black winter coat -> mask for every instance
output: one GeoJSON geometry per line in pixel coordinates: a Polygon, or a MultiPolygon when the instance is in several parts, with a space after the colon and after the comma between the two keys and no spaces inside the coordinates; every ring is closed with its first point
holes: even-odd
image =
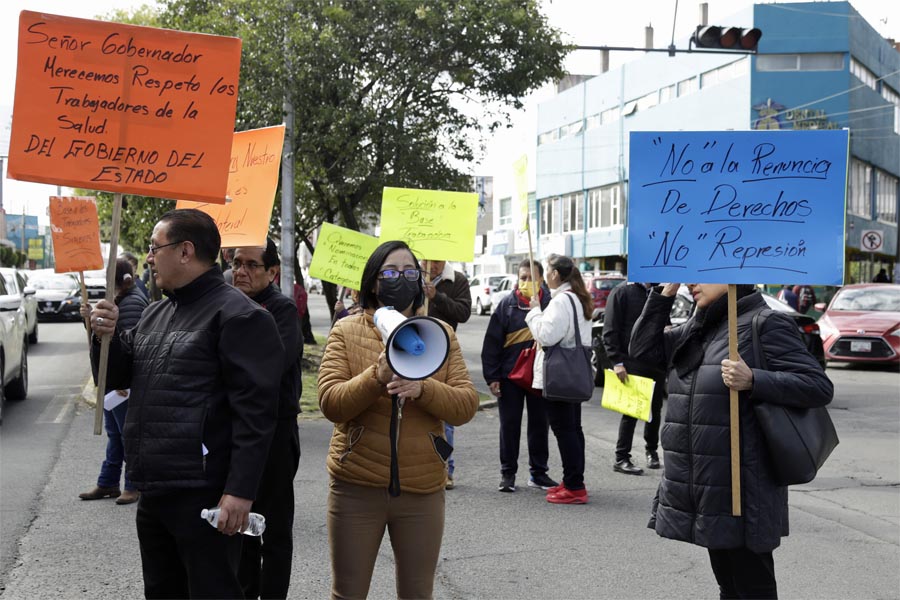
{"type": "Polygon", "coordinates": [[[641,314],[649,293],[648,289],[641,283],[626,283],[618,286],[610,292],[604,314],[602,340],[607,356],[613,365],[622,363],[628,373],[660,380],[665,377],[665,370],[657,365],[646,364],[636,360],[627,353],[634,326],[641,314]]]}
{"type": "MultiPolygon", "coordinates": [[[[132,286],[123,296],[117,297],[115,301],[119,310],[119,316],[117,322],[117,329],[122,331],[130,329],[135,326],[140,319],[144,310],[148,305],[148,300],[138,288],[132,286]]],[[[116,379],[115,374],[108,371],[106,380],[105,393],[118,389],[108,384],[116,379]]],[[[96,384],[98,376],[98,362],[92,359],[92,368],[94,383],[96,384]]]]}
{"type": "MultiPolygon", "coordinates": [[[[534,338],[525,320],[530,308],[528,303],[519,297],[518,292],[514,291],[508,295],[493,309],[485,336],[481,355],[484,379],[488,384],[507,378],[512,370],[521,351],[534,343],[534,338]]],[[[550,301],[551,295],[545,284],[541,289],[541,309],[545,310],[550,301]]]]}
{"type": "Polygon", "coordinates": [[[780,544],[780,537],[788,534],[787,488],[777,485],[773,479],[771,461],[752,408],[754,402],[766,402],[801,407],[825,406],[832,400],[833,386],[815,359],[808,353],[790,317],[772,312],[759,333],[768,371],[755,366],[751,325],[753,316],[766,308],[764,299],[757,292],[738,299],[738,346],[741,357],[753,370],[753,391],[740,393],[741,495],[742,517],[731,516],[729,392],[721,377],[721,361],[728,358],[728,319],[719,317],[702,326],[697,315],[682,326],[663,332],[674,299],[652,293],[633,331],[629,353],[637,359],[669,365],[667,409],[661,435],[664,458],[664,469],[649,524],[661,536],[713,549],[746,548],[757,553],[771,551],[780,544]]]}
{"type": "Polygon", "coordinates": [[[132,389],[123,433],[128,477],[139,490],[150,493],[187,488],[215,489],[241,498],[254,500],[276,422],[278,388],[282,372],[284,350],[272,316],[238,289],[225,284],[220,270],[212,268],[167,298],[148,306],[136,327],[116,333],[110,345],[109,371],[117,377],[107,379],[114,389],[132,389]]]}
{"type": "Polygon", "coordinates": [[[278,418],[296,421],[296,416],[300,411],[299,400],[302,388],[300,361],[302,357],[303,346],[301,342],[300,321],[296,305],[292,299],[287,297],[273,284],[271,284],[258,295],[252,298],[272,315],[276,322],[277,327],[285,352],[279,391],[278,418]]]}

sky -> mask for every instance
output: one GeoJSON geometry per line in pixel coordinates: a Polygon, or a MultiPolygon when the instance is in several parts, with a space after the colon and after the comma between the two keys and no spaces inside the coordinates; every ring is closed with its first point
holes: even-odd
{"type": "MultiPolygon", "coordinates": [[[[654,26],[654,47],[666,47],[674,36],[676,46],[690,35],[699,22],[699,3],[674,0],[632,0],[627,4],[629,10],[618,9],[623,4],[609,0],[542,0],[544,11],[552,25],[562,31],[565,41],[582,46],[619,46],[640,47],[644,45],[644,29],[648,24],[654,26]]],[[[5,0],[0,5],[0,157],[7,154],[10,116],[14,97],[19,11],[29,10],[82,18],[93,18],[119,8],[128,9],[155,3],[151,0],[5,0]]],[[[536,104],[553,96],[552,86],[546,86],[526,98],[526,107],[513,116],[514,127],[503,131],[489,140],[486,154],[480,163],[472,166],[473,174],[494,176],[495,198],[512,195],[512,164],[522,153],[523,148],[531,148],[531,158],[536,137],[536,104]]],[[[3,167],[3,204],[7,213],[21,213],[24,203],[27,214],[38,215],[41,225],[49,222],[46,211],[49,196],[57,194],[57,187],[7,179],[3,167]]],[[[883,36],[900,40],[900,2],[893,0],[851,0],[851,4],[883,36]]],[[[709,24],[720,24],[731,15],[749,7],[753,0],[709,0],[709,24]]],[[[599,52],[575,51],[567,60],[567,71],[579,74],[599,74],[599,52]]],[[[642,56],[640,52],[612,52],[610,58],[611,67],[642,56]]],[[[532,187],[534,183],[533,164],[529,170],[532,187]]]]}

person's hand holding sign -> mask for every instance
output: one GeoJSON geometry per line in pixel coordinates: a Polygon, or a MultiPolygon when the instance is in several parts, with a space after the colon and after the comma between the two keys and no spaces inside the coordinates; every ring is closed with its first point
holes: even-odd
{"type": "Polygon", "coordinates": [[[93,332],[99,337],[109,334],[114,334],[116,327],[116,323],[118,319],[118,308],[114,303],[104,300],[100,300],[92,312],[91,319],[91,324],[93,332]]]}
{"type": "Polygon", "coordinates": [[[726,359],[721,361],[723,381],[728,388],[738,391],[752,390],[753,385],[753,372],[743,360],[739,356],[739,361],[733,361],[726,359]]]}
{"type": "Polygon", "coordinates": [[[436,289],[434,284],[430,282],[423,282],[424,293],[429,300],[433,300],[436,294],[436,289]]]}
{"type": "Polygon", "coordinates": [[[673,297],[676,295],[681,283],[665,283],[661,292],[661,295],[667,297],[673,297]]]}

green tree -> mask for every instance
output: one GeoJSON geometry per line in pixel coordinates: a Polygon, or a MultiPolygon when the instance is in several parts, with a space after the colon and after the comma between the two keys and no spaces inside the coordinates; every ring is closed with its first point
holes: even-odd
{"type": "MultiPolygon", "coordinates": [[[[293,152],[295,169],[295,227],[297,240],[312,249],[311,234],[324,221],[357,229],[378,217],[383,186],[470,191],[470,175],[459,166],[469,164],[482,152],[484,135],[509,123],[509,111],[521,108],[521,98],[547,81],[563,76],[563,60],[569,49],[539,11],[538,0],[343,0],[167,0],[159,21],[165,27],[241,37],[243,44],[237,129],[257,127],[283,122],[283,97],[289,97],[295,109],[294,139],[285,141],[293,152]]],[[[280,230],[280,210],[275,210],[272,222],[273,230],[280,230]]]]}

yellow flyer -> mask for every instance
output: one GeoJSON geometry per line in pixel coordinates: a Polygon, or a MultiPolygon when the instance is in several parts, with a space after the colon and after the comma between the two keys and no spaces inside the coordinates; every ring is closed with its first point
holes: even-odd
{"type": "Polygon", "coordinates": [[[612,370],[605,370],[601,407],[648,422],[652,419],[651,406],[655,383],[654,379],[629,374],[625,383],[622,383],[612,370]]]}

